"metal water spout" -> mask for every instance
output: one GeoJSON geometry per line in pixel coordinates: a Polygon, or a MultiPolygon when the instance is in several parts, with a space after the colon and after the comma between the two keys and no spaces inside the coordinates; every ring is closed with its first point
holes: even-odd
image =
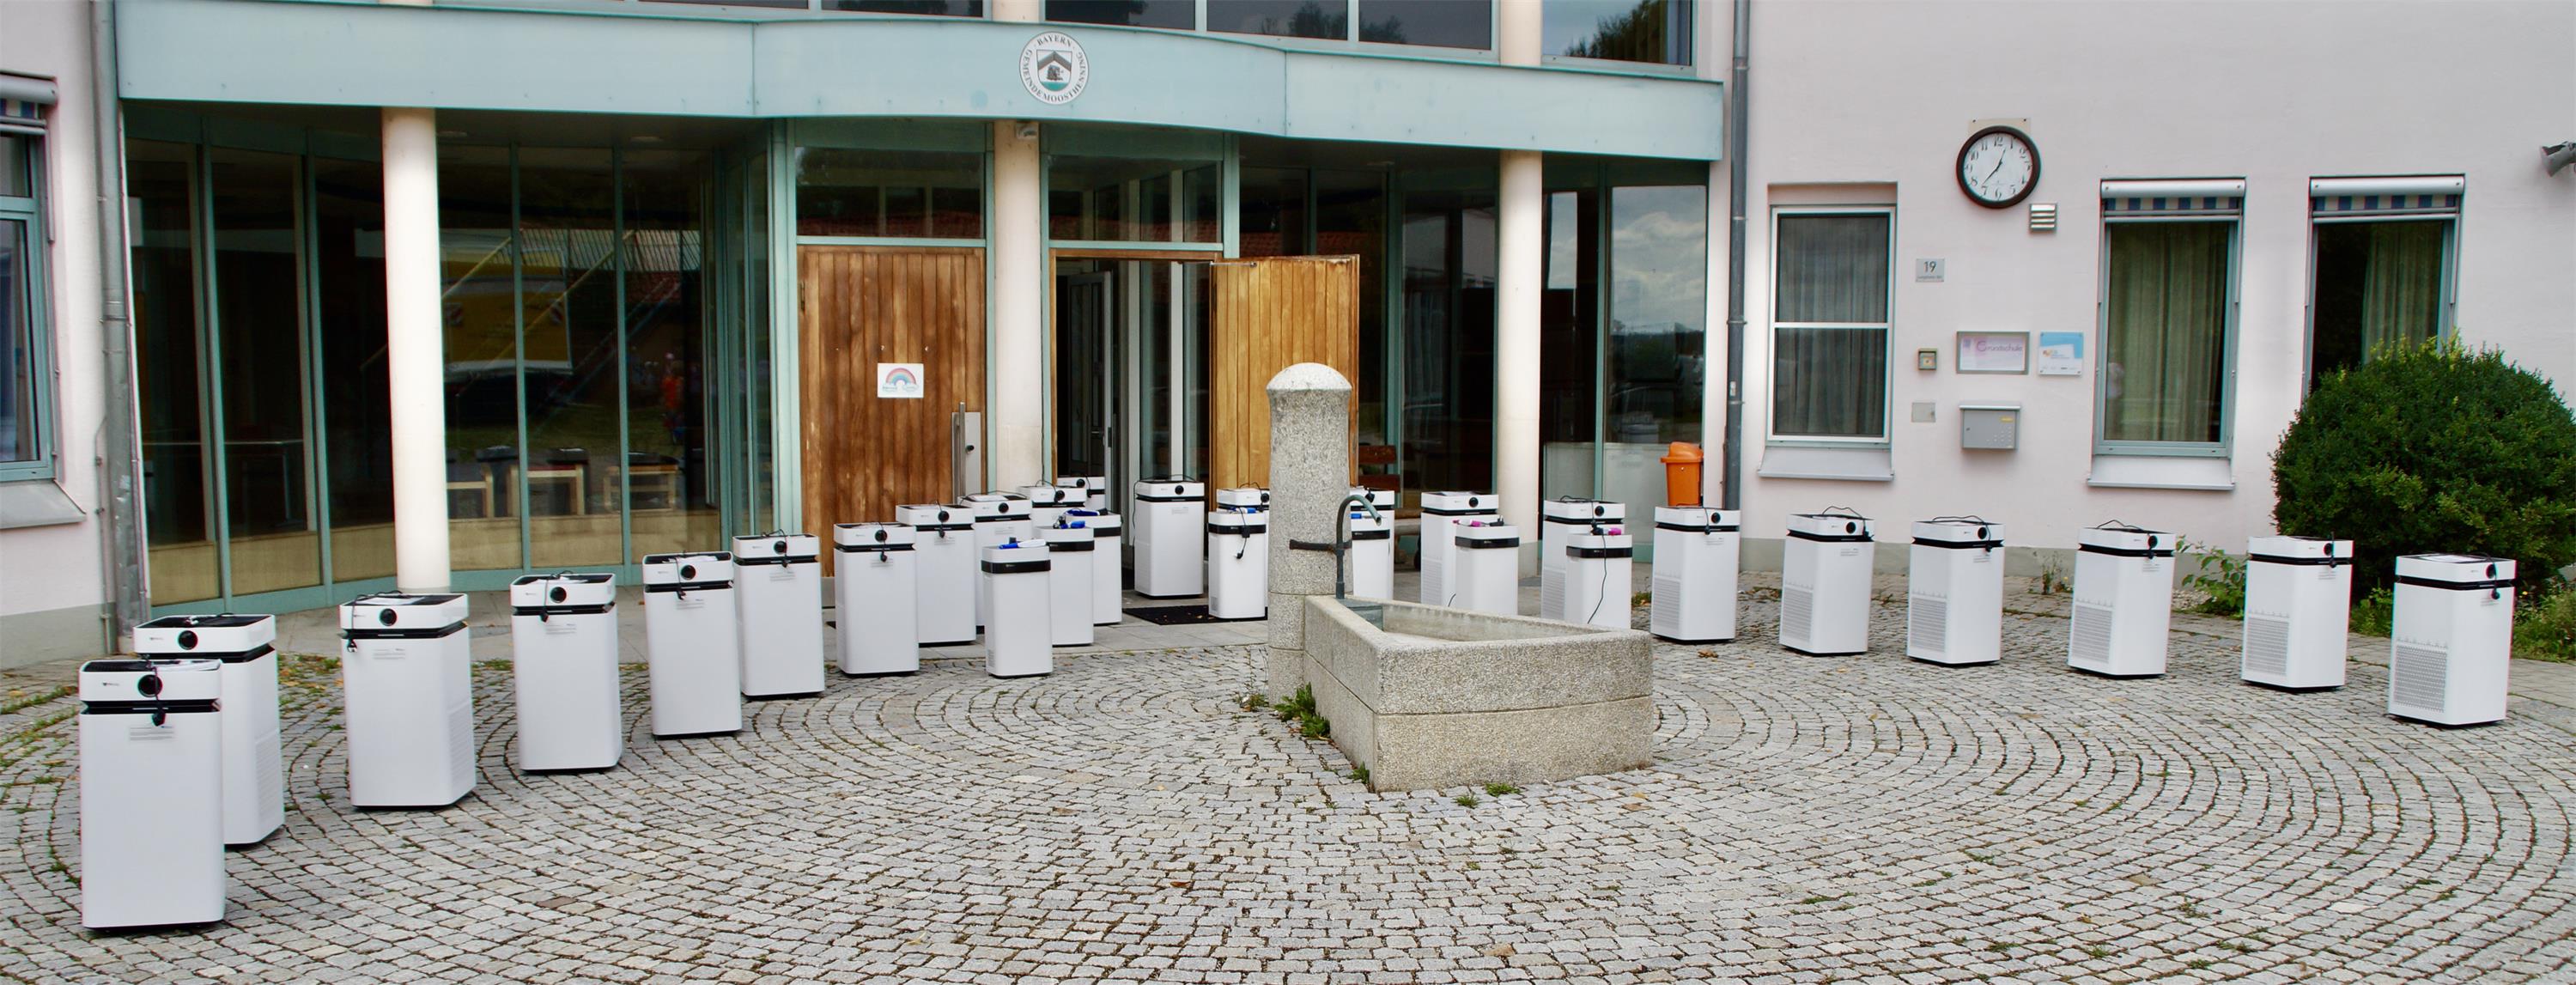
{"type": "Polygon", "coordinates": [[[1335,565],[1335,597],[1337,602],[1345,602],[1347,573],[1345,562],[1346,553],[1352,544],[1349,529],[1352,508],[1355,504],[1363,510],[1367,518],[1377,521],[1381,516],[1370,497],[1365,492],[1354,492],[1346,496],[1336,514],[1336,535],[1332,548],[1335,565]]]}

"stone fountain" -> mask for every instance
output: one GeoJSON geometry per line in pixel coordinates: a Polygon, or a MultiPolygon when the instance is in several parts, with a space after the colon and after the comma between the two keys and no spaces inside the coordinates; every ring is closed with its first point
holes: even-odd
{"type": "Polygon", "coordinates": [[[1303,362],[1280,371],[1266,387],[1271,407],[1271,543],[1298,546],[1270,551],[1267,692],[1275,702],[1309,686],[1319,714],[1331,723],[1330,738],[1352,762],[1366,768],[1372,790],[1393,790],[1550,781],[1648,766],[1655,723],[1648,635],[1634,629],[1614,629],[1386,600],[1335,597],[1343,504],[1350,487],[1352,387],[1331,367],[1303,362]]]}

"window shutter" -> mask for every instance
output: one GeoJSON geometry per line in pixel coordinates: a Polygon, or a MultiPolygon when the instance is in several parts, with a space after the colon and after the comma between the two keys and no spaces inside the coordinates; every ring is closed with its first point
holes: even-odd
{"type": "Polygon", "coordinates": [[[2358,216],[2437,215],[2454,213],[2459,209],[2465,188],[2464,176],[2436,176],[2430,177],[2321,178],[2310,181],[2311,212],[2315,217],[2358,216]]]}
{"type": "Polygon", "coordinates": [[[2107,180],[2100,183],[2104,218],[2124,218],[2170,216],[2235,216],[2242,212],[2246,183],[2243,179],[2191,179],[2187,180],[2107,180]]]}

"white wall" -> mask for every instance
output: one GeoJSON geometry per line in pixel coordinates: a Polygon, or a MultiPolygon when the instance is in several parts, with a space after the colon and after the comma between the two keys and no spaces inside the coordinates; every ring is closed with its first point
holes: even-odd
{"type": "Polygon", "coordinates": [[[53,240],[45,249],[53,362],[55,366],[53,436],[60,464],[55,483],[88,517],[80,522],[0,531],[0,667],[96,651],[104,638],[98,614],[106,598],[97,464],[104,411],[91,91],[89,5],[75,0],[12,0],[0,3],[0,68],[13,73],[53,77],[60,95],[42,151],[48,184],[45,222],[53,240]]]}
{"type": "Polygon", "coordinates": [[[2576,388],[2576,172],[2544,177],[2537,147],[2576,136],[2576,3],[2120,2],[1756,0],[1753,16],[1746,449],[1748,533],[1776,535],[1786,514],[1838,503],[1893,522],[1970,511],[2007,523],[2016,544],[2071,547],[2075,529],[2116,517],[2240,550],[2244,537],[2271,532],[2269,458],[2302,390],[2309,231],[2306,181],[2319,176],[2466,174],[2456,313],[2466,341],[2503,347],[2512,359],[2576,388]],[[2079,377],[1963,376],[1952,372],[1956,330],[2084,331],[2088,363],[2099,358],[2100,180],[2117,177],[2241,177],[2250,182],[2243,221],[2232,492],[2089,488],[2094,372],[2079,377]],[[1770,394],[1768,217],[1776,184],[1892,183],[1897,203],[1890,433],[1895,482],[1759,479],[1770,394]],[[1964,198],[1951,175],[1957,151],[1981,119],[2024,118],[2044,164],[2032,201],[2059,204],[2059,232],[2028,232],[2026,209],[1985,210],[1964,198]],[[2017,401],[2025,407],[2017,452],[1961,452],[1956,405],[1962,401],[2017,401]],[[1914,283],[1913,258],[1946,259],[1946,282],[1914,283]],[[1941,349],[1939,372],[1914,370],[1916,349],[1941,349]],[[1913,401],[1937,402],[1935,423],[1908,423],[1913,401]]]}

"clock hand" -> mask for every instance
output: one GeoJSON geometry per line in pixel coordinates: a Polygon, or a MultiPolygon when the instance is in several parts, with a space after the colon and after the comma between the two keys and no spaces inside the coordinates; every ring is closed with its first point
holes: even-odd
{"type": "Polygon", "coordinates": [[[2004,161],[2004,157],[1998,156],[1995,163],[1994,167],[1990,169],[1989,174],[1985,177],[1990,180],[1995,174],[1999,172],[2001,165],[2004,161]]]}

